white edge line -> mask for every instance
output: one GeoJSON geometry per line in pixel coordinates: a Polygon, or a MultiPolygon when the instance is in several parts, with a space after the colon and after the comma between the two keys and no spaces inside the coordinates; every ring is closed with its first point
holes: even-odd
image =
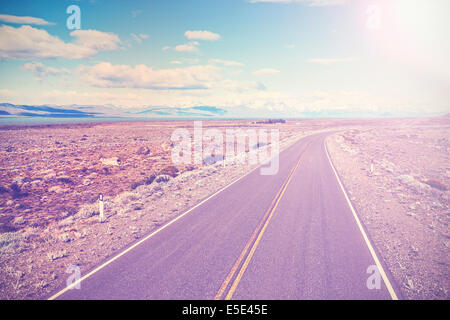
{"type": "Polygon", "coordinates": [[[362,234],[368,248],[376,264],[378,269],[393,300],[399,300],[385,272],[367,235],[357,215],[355,210],[352,205],[334,166],[331,160],[329,155],[328,150],[326,143],[326,137],[324,140],[324,145],[328,160],[340,186],[343,193],[346,199],[347,203],[351,210],[354,218],[355,219],[360,231],[362,234]]]}
{"type": "Polygon", "coordinates": [[[53,300],[55,299],[86,279],[105,267],[122,256],[153,236],[172,224],[215,196],[231,186],[251,173],[260,167],[260,165],[249,172],[242,176],[232,182],[200,202],[169,222],[160,228],[156,230],[142,239],[104,263],[87,274],[78,280],[52,296],[47,300],[53,300]]]}
{"type": "MultiPolygon", "coordinates": [[[[48,300],[54,300],[74,287],[94,274],[110,264],[119,258],[138,246],[153,236],[166,228],[192,211],[220,193],[235,184],[235,183],[249,175],[265,164],[263,163],[253,169],[230,183],[224,187],[220,189],[211,195],[183,213],[166,224],[145,237],[112,258],[88,273],[79,279],[55,294],[51,296],[48,300]]],[[[279,150],[279,154],[287,149],[293,145],[307,136],[305,136],[296,140],[291,144],[287,146],[284,150],[280,151],[279,150]]]]}

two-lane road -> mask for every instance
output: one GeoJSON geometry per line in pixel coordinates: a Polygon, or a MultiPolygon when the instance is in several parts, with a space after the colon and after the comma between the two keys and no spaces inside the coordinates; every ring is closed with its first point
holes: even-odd
{"type": "Polygon", "coordinates": [[[275,176],[261,176],[259,170],[255,170],[170,224],[121,254],[109,260],[82,278],[81,289],[63,289],[51,297],[61,299],[385,299],[397,298],[395,293],[372,246],[347,198],[328,157],[324,142],[327,132],[303,138],[280,154],[280,170],[275,176]],[[367,279],[375,274],[366,272],[374,264],[380,272],[380,289],[367,288],[367,279]]]}

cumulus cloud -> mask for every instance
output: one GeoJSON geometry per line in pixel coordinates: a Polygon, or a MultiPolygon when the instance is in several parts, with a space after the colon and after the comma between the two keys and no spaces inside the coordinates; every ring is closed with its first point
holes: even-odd
{"type": "Polygon", "coordinates": [[[186,38],[193,40],[215,41],[219,40],[221,37],[220,35],[206,30],[200,30],[192,31],[188,30],[184,34],[186,38]]]}
{"type": "Polygon", "coordinates": [[[155,70],[151,67],[141,64],[134,67],[126,65],[114,65],[108,62],[102,62],[92,66],[85,66],[81,67],[80,72],[85,82],[93,86],[107,88],[141,88],[159,90],[178,89],[208,89],[221,78],[217,68],[209,65],[203,66],[192,66],[180,68],[155,70]]]}
{"type": "Polygon", "coordinates": [[[232,61],[217,59],[211,59],[210,58],[209,63],[214,64],[220,64],[226,66],[242,66],[245,65],[239,62],[233,61],[232,61]]]}
{"type": "Polygon", "coordinates": [[[308,60],[308,62],[313,63],[328,65],[336,63],[347,62],[352,62],[359,61],[359,59],[354,57],[350,57],[346,58],[313,58],[308,60]]]}
{"type": "Polygon", "coordinates": [[[268,89],[260,82],[246,82],[230,80],[225,80],[220,83],[220,88],[231,91],[235,92],[240,93],[251,91],[264,91],[268,89]]]}
{"type": "Polygon", "coordinates": [[[47,31],[29,26],[23,26],[16,28],[6,25],[0,26],[0,60],[23,59],[33,59],[31,60],[61,58],[74,59],[80,59],[94,56],[101,51],[109,51],[118,49],[121,42],[117,35],[94,30],[75,30],[69,34],[75,39],[68,44],[57,37],[50,35],[47,31]]]}
{"type": "MultiPolygon", "coordinates": [[[[218,94],[218,91],[240,92],[253,91],[265,91],[266,87],[261,82],[245,82],[225,79],[221,73],[222,69],[213,65],[178,66],[170,69],[155,69],[149,66],[143,64],[134,66],[114,64],[107,62],[102,62],[92,66],[81,66],[78,70],[82,84],[100,88],[123,88],[134,89],[169,90],[175,91],[186,90],[200,92],[204,92],[212,90],[210,94],[218,94]]],[[[172,61],[172,64],[180,64],[180,61],[172,61]]]]}
{"type": "Polygon", "coordinates": [[[198,47],[197,49],[198,42],[189,42],[189,43],[178,45],[174,48],[175,51],[182,52],[186,52],[195,53],[199,52],[198,47]]]}
{"type": "Polygon", "coordinates": [[[26,16],[17,16],[4,14],[0,14],[0,20],[1,22],[17,24],[21,24],[40,25],[52,25],[54,24],[43,19],[34,17],[26,16]]]}
{"type": "Polygon", "coordinates": [[[31,63],[26,63],[23,67],[22,65],[22,70],[29,71],[34,75],[37,80],[43,80],[48,76],[69,74],[70,72],[69,70],[64,68],[60,69],[46,66],[40,62],[29,62],[31,63]]]}
{"type": "Polygon", "coordinates": [[[107,33],[95,30],[76,30],[70,33],[70,35],[76,38],[75,44],[81,47],[87,47],[93,49],[97,51],[110,51],[118,49],[118,46],[121,42],[118,36],[112,33],[107,33]]]}
{"type": "Polygon", "coordinates": [[[253,72],[253,74],[259,76],[263,76],[276,75],[280,73],[280,71],[276,69],[269,68],[265,68],[253,72]]]}

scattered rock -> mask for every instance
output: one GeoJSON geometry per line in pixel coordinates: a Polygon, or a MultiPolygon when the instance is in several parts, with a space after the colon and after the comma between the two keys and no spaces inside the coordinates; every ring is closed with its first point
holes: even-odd
{"type": "Polygon", "coordinates": [[[48,190],[48,192],[53,192],[59,194],[63,193],[68,192],[68,189],[65,189],[61,187],[56,185],[57,186],[50,187],[48,190]]]}
{"type": "Polygon", "coordinates": [[[132,209],[136,211],[143,210],[144,204],[142,203],[137,202],[132,204],[132,209]]]}
{"type": "Polygon", "coordinates": [[[405,286],[407,289],[414,290],[414,285],[412,280],[411,279],[407,279],[407,284],[406,282],[405,286]]]}
{"type": "Polygon", "coordinates": [[[433,207],[431,208],[438,209],[442,209],[444,208],[443,205],[436,201],[434,201],[431,206],[433,207]]]}
{"type": "Polygon", "coordinates": [[[63,249],[56,252],[51,252],[47,253],[47,256],[51,262],[55,261],[56,260],[67,256],[67,251],[64,249],[63,249]]]}
{"type": "Polygon", "coordinates": [[[100,161],[103,165],[115,166],[119,166],[120,164],[120,159],[117,157],[112,157],[110,158],[101,158],[100,161]]]}
{"type": "Polygon", "coordinates": [[[42,289],[48,286],[49,285],[46,281],[42,280],[40,281],[34,286],[38,289],[42,289]]]}
{"type": "Polygon", "coordinates": [[[21,216],[17,217],[16,217],[13,222],[16,225],[22,225],[26,223],[25,219],[21,216]]]}
{"type": "Polygon", "coordinates": [[[174,166],[168,166],[164,168],[157,174],[160,175],[167,175],[171,177],[176,177],[178,175],[179,169],[174,166]]]}
{"type": "Polygon", "coordinates": [[[68,233],[64,233],[60,235],[60,237],[61,241],[66,242],[70,242],[71,238],[70,240],[70,237],[68,233]]]}
{"type": "Polygon", "coordinates": [[[149,155],[150,153],[150,149],[146,146],[142,146],[137,150],[137,154],[140,155],[149,155]]]}
{"type": "Polygon", "coordinates": [[[171,178],[171,176],[167,175],[158,175],[155,179],[155,180],[157,183],[161,183],[168,182],[171,178]]]}
{"type": "Polygon", "coordinates": [[[71,216],[69,217],[68,217],[58,222],[58,226],[62,226],[62,227],[66,226],[70,226],[74,224],[74,218],[75,217],[71,216]]]}
{"type": "Polygon", "coordinates": [[[438,180],[434,179],[429,179],[424,181],[424,183],[425,183],[431,187],[442,191],[447,191],[447,189],[446,185],[442,182],[438,180]]]}
{"type": "Polygon", "coordinates": [[[416,180],[413,176],[409,175],[402,175],[397,177],[397,179],[410,188],[420,194],[426,194],[430,192],[431,192],[431,187],[428,185],[416,180]]]}

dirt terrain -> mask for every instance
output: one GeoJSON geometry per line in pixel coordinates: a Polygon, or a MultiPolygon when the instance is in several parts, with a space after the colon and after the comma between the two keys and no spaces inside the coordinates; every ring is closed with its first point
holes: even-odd
{"type": "MultiPolygon", "coordinates": [[[[193,206],[203,199],[254,168],[255,164],[228,161],[213,163],[173,165],[171,155],[173,144],[171,134],[178,128],[186,128],[192,133],[193,121],[169,121],[165,122],[130,122],[51,126],[5,127],[0,129],[0,299],[43,299],[65,284],[72,266],[79,266],[82,275],[103,261],[193,206]],[[106,222],[99,222],[98,193],[104,194],[106,222]]],[[[340,132],[327,140],[331,155],[371,236],[397,281],[408,286],[402,288],[406,298],[448,298],[448,190],[450,171],[448,164],[449,133],[448,122],[445,118],[438,120],[290,120],[285,123],[267,124],[249,120],[203,121],[203,129],[217,129],[222,132],[229,128],[254,129],[279,129],[281,150],[303,136],[324,131],[340,132]]],[[[253,152],[252,147],[246,146],[246,152],[253,152]]],[[[270,149],[270,142],[265,148],[270,149]]]]}
{"type": "Polygon", "coordinates": [[[450,118],[446,119],[394,121],[394,125],[382,125],[378,127],[348,130],[328,138],[328,146],[331,156],[355,207],[372,240],[400,288],[402,295],[408,299],[449,299],[450,281],[450,234],[449,225],[450,213],[449,209],[450,199],[450,118]]]}
{"type": "MultiPolygon", "coordinates": [[[[255,164],[234,162],[173,165],[171,155],[174,144],[171,140],[172,133],[178,128],[186,128],[193,134],[193,122],[145,122],[19,127],[10,127],[1,129],[0,184],[2,192],[0,198],[0,297],[4,299],[45,298],[55,288],[64,284],[67,277],[66,271],[69,266],[80,266],[83,273],[124,247],[142,237],[255,167],[255,164]],[[104,194],[106,222],[99,223],[98,193],[104,194]]],[[[254,121],[203,121],[203,130],[216,129],[225,134],[226,129],[279,129],[280,149],[306,135],[329,129],[337,125],[349,125],[341,120],[328,123],[291,121],[285,124],[258,124],[254,121]]],[[[249,142],[245,140],[246,152],[252,151],[249,142]]],[[[270,155],[270,133],[267,147],[270,155]]]]}

